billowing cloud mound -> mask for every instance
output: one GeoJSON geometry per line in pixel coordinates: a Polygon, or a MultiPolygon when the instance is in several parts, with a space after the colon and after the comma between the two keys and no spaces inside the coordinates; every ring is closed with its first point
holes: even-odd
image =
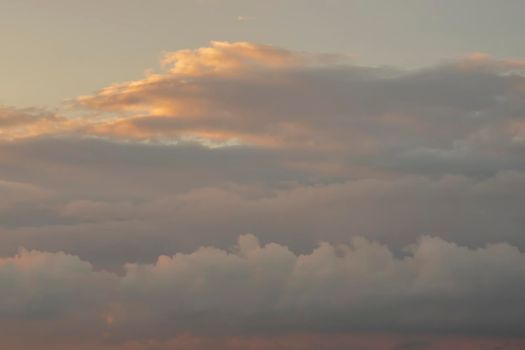
{"type": "Polygon", "coordinates": [[[482,55],[474,55],[436,67],[409,72],[386,68],[362,67],[351,64],[343,58],[309,55],[245,43],[213,43],[212,47],[193,51],[185,50],[167,54],[164,62],[172,67],[165,73],[151,75],[143,80],[114,85],[102,90],[97,95],[78,98],[79,105],[103,111],[130,112],[135,116],[118,119],[97,127],[95,133],[135,139],[151,139],[190,138],[232,141],[269,146],[290,147],[328,148],[354,154],[380,155],[393,150],[406,158],[414,157],[453,158],[475,151],[481,155],[486,153],[485,147],[523,147],[523,130],[524,62],[498,61],[482,55]]]}
{"type": "MultiPolygon", "coordinates": [[[[525,89],[525,62],[494,59],[482,54],[475,54],[433,67],[410,71],[381,67],[365,67],[354,64],[345,56],[301,53],[273,47],[246,43],[212,42],[211,47],[167,53],[163,59],[164,71],[153,73],[141,80],[114,84],[93,95],[76,98],[74,104],[91,111],[87,118],[37,117],[27,112],[16,120],[34,123],[30,129],[17,130],[17,135],[26,132],[27,136],[69,134],[110,138],[114,140],[172,143],[188,141],[211,146],[239,145],[260,147],[294,154],[294,163],[312,171],[322,171],[348,175],[364,168],[443,173],[447,171],[477,173],[493,172],[503,168],[524,168],[522,157],[525,139],[525,125],[523,120],[525,89]],[[309,157],[296,153],[309,152],[309,157]]],[[[0,119],[13,120],[9,115],[14,111],[0,119]]]]}
{"type": "Polygon", "coordinates": [[[22,250],[14,257],[0,259],[0,294],[2,301],[0,305],[0,314],[2,318],[26,319],[31,320],[60,318],[71,313],[85,313],[93,306],[98,307],[107,301],[107,282],[111,280],[111,276],[105,273],[93,271],[90,264],[72,256],[61,253],[50,253],[22,250]]]}
{"type": "MultiPolygon", "coordinates": [[[[525,255],[509,244],[496,244],[474,249],[458,246],[438,238],[423,237],[398,255],[383,245],[356,237],[350,245],[334,245],[322,243],[310,253],[298,255],[280,244],[270,243],[262,246],[254,235],[244,235],[239,238],[237,246],[228,251],[210,247],[202,247],[191,253],[159,257],[155,264],[127,264],[121,276],[96,271],[87,263],[62,253],[20,251],[16,257],[0,259],[0,316],[3,323],[11,320],[31,326],[36,322],[48,327],[52,324],[65,324],[81,316],[86,329],[75,336],[85,337],[96,336],[96,342],[147,342],[152,339],[170,339],[186,334],[202,337],[252,336],[290,334],[307,332],[340,334],[375,331],[380,333],[398,331],[403,333],[426,332],[443,335],[456,332],[484,335],[519,335],[524,333],[525,315],[522,277],[525,272],[525,255]]],[[[41,335],[47,343],[56,341],[52,335],[41,335]]]]}
{"type": "Polygon", "coordinates": [[[352,245],[333,245],[323,243],[311,253],[297,256],[284,246],[272,243],[261,247],[254,235],[240,237],[237,251],[231,253],[213,248],[202,248],[191,254],[178,254],[172,257],[160,257],[155,265],[127,265],[122,285],[126,294],[139,304],[145,303],[152,312],[149,317],[173,321],[182,329],[188,328],[195,332],[208,331],[212,332],[244,330],[248,332],[300,330],[373,330],[478,331],[486,333],[513,332],[520,335],[525,318],[521,291],[525,286],[519,277],[525,272],[525,255],[510,245],[500,244],[474,250],[452,244],[437,238],[424,237],[408,248],[404,257],[396,257],[387,247],[359,238],[354,239],[352,245]],[[210,330],[203,329],[208,322],[210,330]]]}

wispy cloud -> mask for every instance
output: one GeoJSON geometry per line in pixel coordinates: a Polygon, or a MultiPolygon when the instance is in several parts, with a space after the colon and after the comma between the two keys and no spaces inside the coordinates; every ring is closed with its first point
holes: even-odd
{"type": "Polygon", "coordinates": [[[256,17],[252,16],[240,15],[237,17],[237,21],[244,22],[252,21],[256,19],[256,17]]]}

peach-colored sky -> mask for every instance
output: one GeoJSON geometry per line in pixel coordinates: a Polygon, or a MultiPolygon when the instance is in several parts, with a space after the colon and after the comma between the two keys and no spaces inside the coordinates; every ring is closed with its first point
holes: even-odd
{"type": "Polygon", "coordinates": [[[63,100],[86,94],[112,82],[138,78],[145,69],[154,68],[162,52],[202,47],[212,40],[257,42],[275,45],[300,51],[321,52],[339,52],[355,55],[363,64],[419,67],[471,52],[486,52],[495,56],[517,58],[525,56],[521,34],[524,30],[521,14],[525,9],[522,0],[507,0],[497,3],[490,0],[408,0],[400,4],[388,1],[350,0],[271,0],[267,1],[249,0],[110,0],[75,1],[63,0],[22,0],[18,1],[2,0],[0,4],[0,40],[2,51],[0,58],[0,104],[57,108],[63,100]]]}

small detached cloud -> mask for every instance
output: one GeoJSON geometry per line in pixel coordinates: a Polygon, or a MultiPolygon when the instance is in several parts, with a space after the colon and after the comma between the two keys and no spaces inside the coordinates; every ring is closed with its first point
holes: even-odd
{"type": "Polygon", "coordinates": [[[237,21],[241,22],[245,22],[252,21],[256,19],[256,17],[252,16],[240,15],[237,17],[237,21]]]}

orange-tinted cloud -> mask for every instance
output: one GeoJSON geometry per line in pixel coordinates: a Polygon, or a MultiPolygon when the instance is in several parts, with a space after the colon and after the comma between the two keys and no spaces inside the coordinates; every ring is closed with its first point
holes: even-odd
{"type": "Polygon", "coordinates": [[[63,117],[57,116],[51,113],[35,109],[18,109],[4,106],[0,106],[0,140],[12,140],[20,138],[31,137],[62,132],[70,130],[73,122],[63,117]]]}
{"type": "Polygon", "coordinates": [[[313,59],[313,57],[303,54],[296,53],[271,46],[259,45],[247,42],[238,42],[232,43],[228,42],[212,41],[210,47],[193,50],[182,50],[171,53],[166,53],[162,61],[163,65],[171,65],[170,71],[172,74],[184,76],[194,76],[222,74],[230,74],[235,75],[247,70],[266,69],[276,69],[303,66],[309,61],[313,59]]]}
{"type": "Polygon", "coordinates": [[[69,134],[110,138],[118,140],[175,143],[189,140],[213,147],[223,145],[250,145],[273,148],[326,150],[330,152],[369,155],[384,152],[390,149],[422,147],[430,149],[475,138],[475,134],[488,129],[498,141],[507,137],[505,123],[513,123],[522,107],[523,65],[520,61],[494,59],[478,53],[439,66],[407,72],[387,68],[361,67],[353,64],[343,55],[327,55],[296,52],[270,46],[243,42],[212,42],[210,46],[192,50],[181,50],[165,54],[162,63],[166,70],[148,74],[144,79],[113,84],[90,96],[80,96],[75,101],[75,105],[86,110],[83,117],[23,118],[26,127],[11,127],[3,132],[5,138],[54,134],[69,134]],[[501,117],[497,120],[490,117],[495,114],[501,117]]]}
{"type": "Polygon", "coordinates": [[[523,64],[517,61],[496,60],[482,54],[475,54],[446,64],[410,72],[353,65],[344,57],[309,54],[249,43],[212,42],[211,46],[194,50],[182,50],[166,54],[163,63],[167,71],[150,75],[141,80],[111,85],[92,96],[79,97],[76,102],[79,106],[99,112],[112,112],[116,117],[88,129],[87,133],[133,140],[207,140],[214,144],[246,144],[267,147],[339,150],[360,154],[372,154],[393,147],[410,147],[423,141],[429,148],[453,142],[476,132],[480,127],[479,121],[497,123],[489,118],[494,113],[509,115],[497,122],[503,124],[514,118],[507,107],[520,109],[523,95],[519,88],[523,82],[523,64]]]}

